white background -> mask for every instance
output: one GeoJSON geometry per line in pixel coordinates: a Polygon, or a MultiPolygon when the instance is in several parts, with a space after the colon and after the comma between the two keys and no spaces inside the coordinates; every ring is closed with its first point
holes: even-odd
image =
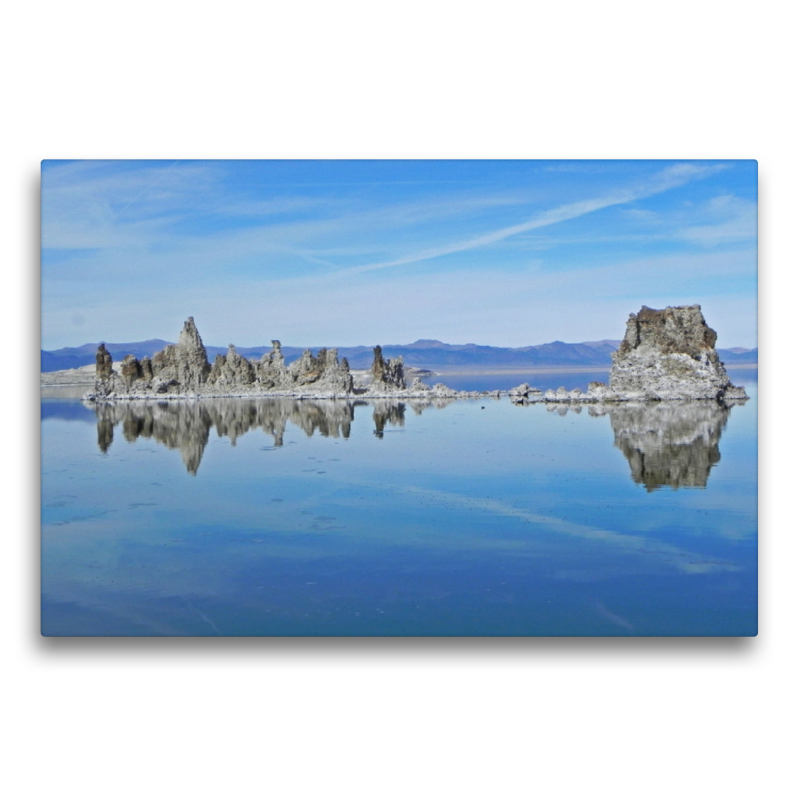
{"type": "Polygon", "coordinates": [[[436,2],[174,3],[18,2],[5,8],[2,26],[2,174],[3,360],[8,385],[3,490],[2,606],[4,617],[1,789],[11,798],[476,797],[779,798],[797,795],[798,631],[797,414],[796,242],[798,229],[797,25],[786,3],[689,2],[453,3],[436,2]],[[760,635],[750,640],[339,641],[201,640],[44,641],[38,634],[39,484],[38,349],[39,345],[38,170],[42,158],[78,157],[312,157],[758,158],[760,165],[760,292],[761,402],[760,635]]]}

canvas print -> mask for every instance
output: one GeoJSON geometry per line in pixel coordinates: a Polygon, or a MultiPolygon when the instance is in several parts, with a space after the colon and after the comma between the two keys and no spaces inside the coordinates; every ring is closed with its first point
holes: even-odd
{"type": "Polygon", "coordinates": [[[757,163],[753,161],[46,161],[42,163],[41,540],[41,629],[44,636],[625,636],[752,636],[757,634],[757,163]]]}

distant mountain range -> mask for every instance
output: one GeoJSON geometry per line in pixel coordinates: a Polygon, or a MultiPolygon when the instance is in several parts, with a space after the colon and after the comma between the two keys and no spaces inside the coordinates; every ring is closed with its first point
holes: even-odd
{"type": "MultiPolygon", "coordinates": [[[[63,348],[53,351],[41,351],[41,372],[47,372],[68,369],[72,369],[95,363],[96,353],[99,343],[88,343],[79,347],[71,348],[63,348]]],[[[158,339],[152,339],[146,341],[131,343],[106,344],[115,362],[123,359],[126,355],[131,354],[139,358],[152,355],[165,347],[169,342],[158,339]]]]}
{"type": "MultiPolygon", "coordinates": [[[[430,339],[421,339],[406,345],[382,345],[384,358],[403,356],[406,365],[431,369],[470,367],[481,368],[504,368],[587,366],[608,367],[611,363],[611,354],[619,345],[619,340],[606,340],[578,343],[555,342],[518,348],[493,347],[473,344],[453,345],[430,339]]],[[[41,371],[46,372],[80,367],[94,363],[98,343],[88,343],[79,347],[41,352],[41,371]]],[[[153,355],[170,343],[159,338],[135,343],[105,343],[115,363],[130,354],[140,358],[153,355]]],[[[372,364],[373,348],[366,346],[338,348],[339,356],[347,358],[352,369],[366,369],[372,364]]],[[[741,364],[756,364],[758,360],[758,349],[732,348],[718,351],[723,362],[730,366],[741,364]]],[[[251,359],[257,359],[271,350],[271,346],[237,348],[237,352],[251,359]]],[[[288,364],[299,357],[307,348],[284,346],[282,350],[288,364]]],[[[210,362],[218,354],[227,353],[227,347],[206,346],[210,362]]],[[[312,351],[316,353],[319,348],[313,346],[312,351]]]]}

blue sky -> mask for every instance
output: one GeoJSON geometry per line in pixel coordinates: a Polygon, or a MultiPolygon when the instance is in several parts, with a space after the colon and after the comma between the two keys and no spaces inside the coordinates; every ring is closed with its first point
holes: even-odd
{"type": "Polygon", "coordinates": [[[256,346],[277,338],[287,345],[336,346],[406,343],[423,338],[506,346],[622,337],[627,315],[641,307],[701,303],[707,322],[718,331],[720,347],[756,347],[757,235],[757,166],[755,161],[44,161],[42,167],[42,348],[53,349],[95,341],[175,340],[187,315],[193,315],[206,344],[256,346]]]}

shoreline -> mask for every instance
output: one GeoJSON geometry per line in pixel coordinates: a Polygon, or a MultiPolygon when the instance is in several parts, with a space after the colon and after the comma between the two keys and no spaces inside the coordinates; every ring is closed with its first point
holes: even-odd
{"type": "MultiPolygon", "coordinates": [[[[610,372],[611,366],[596,366],[563,366],[502,369],[498,368],[486,369],[437,369],[428,377],[473,375],[477,376],[543,374],[574,374],[594,372],[610,372]]],[[[65,386],[94,386],[94,367],[92,367],[92,380],[71,380],[63,374],[72,370],[65,370],[40,373],[40,384],[41,388],[65,386]],[[44,376],[54,376],[55,379],[47,380],[44,376]]],[[[742,369],[758,369],[758,362],[729,365],[725,365],[726,370],[731,371],[742,369]]],[[[367,370],[357,371],[353,370],[354,375],[367,370]]]]}
{"type": "Polygon", "coordinates": [[[108,405],[118,403],[147,402],[194,402],[208,400],[244,400],[277,399],[343,402],[371,401],[376,400],[401,402],[408,400],[484,400],[508,397],[514,405],[553,404],[586,405],[636,403],[713,401],[725,405],[741,404],[750,399],[743,391],[734,393],[729,396],[723,394],[713,397],[705,396],[691,397],[683,395],[657,396],[647,393],[625,393],[611,392],[606,388],[585,393],[578,390],[567,391],[563,389],[542,391],[538,390],[523,391],[519,389],[476,392],[445,390],[381,392],[347,393],[325,392],[239,392],[222,394],[217,392],[201,393],[149,393],[99,396],[92,392],[85,393],[81,399],[86,403],[94,405],[108,405]]]}

